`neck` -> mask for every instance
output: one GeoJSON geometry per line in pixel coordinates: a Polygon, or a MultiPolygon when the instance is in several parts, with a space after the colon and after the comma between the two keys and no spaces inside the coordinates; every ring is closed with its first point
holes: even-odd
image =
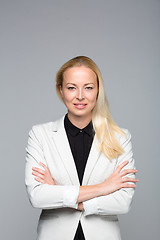
{"type": "Polygon", "coordinates": [[[69,113],[68,114],[68,118],[71,122],[72,124],[81,129],[82,129],[87,126],[92,119],[92,116],[86,116],[88,117],[84,116],[83,117],[79,116],[74,116],[69,113]]]}

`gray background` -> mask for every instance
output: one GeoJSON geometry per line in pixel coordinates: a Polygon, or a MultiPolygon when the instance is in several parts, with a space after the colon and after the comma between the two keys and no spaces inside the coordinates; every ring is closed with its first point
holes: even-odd
{"type": "Polygon", "coordinates": [[[138,177],[140,181],[137,185],[136,192],[131,210],[128,214],[119,216],[123,240],[158,239],[160,234],[160,205],[159,182],[159,169],[160,165],[159,154],[159,102],[160,50],[160,0],[96,0],[72,0],[30,0],[24,1],[10,0],[0,0],[0,76],[1,86],[0,90],[1,118],[1,174],[0,201],[1,211],[0,238],[8,240],[31,239],[36,239],[36,228],[40,210],[32,208],[28,200],[24,183],[25,150],[29,131],[34,124],[42,123],[55,120],[63,115],[67,111],[58,99],[55,90],[55,75],[60,66],[69,59],[78,55],[86,55],[95,60],[101,70],[105,83],[105,87],[111,110],[114,119],[120,127],[128,128],[132,135],[132,142],[137,169],[139,170],[138,177]]]}

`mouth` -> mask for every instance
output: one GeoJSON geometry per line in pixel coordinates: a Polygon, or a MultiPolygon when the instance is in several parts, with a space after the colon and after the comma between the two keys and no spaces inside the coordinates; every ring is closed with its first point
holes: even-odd
{"type": "Polygon", "coordinates": [[[77,103],[75,103],[74,106],[79,109],[81,109],[85,108],[87,104],[77,103]]]}

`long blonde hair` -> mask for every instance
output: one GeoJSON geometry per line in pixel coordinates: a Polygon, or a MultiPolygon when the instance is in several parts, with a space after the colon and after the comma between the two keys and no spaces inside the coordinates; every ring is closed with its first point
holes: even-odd
{"type": "Polygon", "coordinates": [[[125,133],[114,121],[111,115],[107,98],[106,98],[103,81],[101,73],[98,67],[94,61],[88,57],[84,56],[78,56],[74,58],[73,58],[65,63],[59,70],[57,73],[56,78],[56,90],[59,97],[63,102],[63,100],[60,91],[61,86],[62,88],[63,80],[63,75],[65,71],[69,68],[77,66],[84,66],[89,68],[96,74],[97,78],[98,88],[98,92],[97,101],[95,106],[92,112],[92,119],[93,127],[95,131],[95,135],[98,148],[100,152],[102,151],[109,160],[116,158],[123,153],[124,153],[124,150],[116,138],[115,133],[117,133],[125,135],[125,133]]]}

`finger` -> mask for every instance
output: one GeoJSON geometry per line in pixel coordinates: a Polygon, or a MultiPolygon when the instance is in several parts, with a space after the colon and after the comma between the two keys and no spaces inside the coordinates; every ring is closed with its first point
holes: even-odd
{"type": "Polygon", "coordinates": [[[35,180],[41,183],[45,184],[46,182],[40,178],[36,177],[35,176],[35,180]]]}
{"type": "Polygon", "coordinates": [[[40,164],[44,169],[48,171],[49,170],[45,164],[41,162],[40,163],[40,164]]]}
{"type": "Polygon", "coordinates": [[[134,184],[123,183],[122,186],[122,188],[135,188],[137,186],[134,184]]]}
{"type": "Polygon", "coordinates": [[[126,169],[122,171],[121,170],[120,175],[121,177],[131,173],[137,173],[139,171],[136,169],[126,169]]]}
{"type": "Polygon", "coordinates": [[[120,171],[122,171],[120,170],[130,162],[127,160],[125,161],[119,165],[118,166],[116,170],[119,172],[120,171]]]}
{"type": "Polygon", "coordinates": [[[138,182],[139,180],[134,178],[126,177],[124,178],[122,178],[122,182],[138,182]]]}
{"type": "Polygon", "coordinates": [[[33,171],[32,174],[33,175],[38,177],[44,180],[44,175],[40,174],[37,172],[33,171]]]}
{"type": "Polygon", "coordinates": [[[37,172],[43,175],[45,174],[45,171],[39,168],[33,167],[32,170],[37,172]]]}

